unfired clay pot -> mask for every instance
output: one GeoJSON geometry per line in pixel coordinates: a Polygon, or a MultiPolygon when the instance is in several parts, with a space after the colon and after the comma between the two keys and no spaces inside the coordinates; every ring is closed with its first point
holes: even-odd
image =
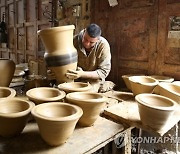
{"type": "Polygon", "coordinates": [[[154,129],[155,130],[159,130],[163,128],[163,126],[165,126],[168,121],[168,120],[174,112],[177,106],[177,103],[174,101],[166,97],[154,94],[140,94],[135,97],[135,98],[138,103],[139,112],[141,120],[143,124],[148,126],[154,129]]]}
{"type": "Polygon", "coordinates": [[[73,31],[75,28],[75,26],[73,25],[68,25],[66,26],[62,26],[45,29],[38,31],[38,33],[40,36],[45,47],[46,51],[44,57],[46,61],[48,67],[55,75],[56,79],[59,83],[68,82],[72,81],[72,80],[67,78],[65,75],[66,74],[68,69],[76,70],[77,66],[77,51],[73,44],[73,31]]]}
{"type": "Polygon", "coordinates": [[[100,113],[105,105],[107,98],[103,96],[103,95],[99,93],[89,92],[73,92],[66,95],[67,102],[77,105],[83,109],[83,115],[80,119],[78,123],[82,126],[92,126],[99,116],[100,113]]]}
{"type": "Polygon", "coordinates": [[[122,79],[123,79],[125,83],[127,88],[130,90],[131,90],[131,85],[129,79],[129,77],[134,76],[140,76],[142,74],[136,75],[138,74],[129,74],[125,75],[122,75],[122,79]]]}
{"type": "Polygon", "coordinates": [[[67,140],[72,134],[75,128],[77,122],[81,116],[82,116],[83,112],[81,108],[77,106],[68,104],[67,103],[57,102],[54,102],[50,103],[46,103],[40,104],[36,106],[32,109],[32,114],[35,118],[37,122],[41,136],[49,145],[56,146],[65,143],[67,140]]]}
{"type": "Polygon", "coordinates": [[[163,82],[159,84],[159,87],[160,95],[162,95],[172,99],[178,103],[179,105],[180,103],[180,85],[175,84],[171,83],[167,83],[163,82]]]}
{"type": "Polygon", "coordinates": [[[15,97],[16,93],[16,92],[13,88],[5,87],[0,87],[0,100],[3,99],[11,98],[15,97]]]}
{"type": "Polygon", "coordinates": [[[0,86],[5,87],[9,87],[10,84],[14,75],[15,67],[15,62],[14,64],[13,60],[0,58],[0,86]]]}
{"type": "Polygon", "coordinates": [[[39,87],[31,89],[26,92],[26,95],[29,99],[30,100],[34,102],[36,104],[38,104],[48,102],[58,101],[62,100],[65,96],[66,95],[65,92],[60,90],[56,88],[50,87],[39,87]]]}
{"type": "Polygon", "coordinates": [[[135,97],[137,94],[146,93],[152,93],[153,89],[156,87],[159,82],[155,79],[147,76],[131,76],[133,77],[129,77],[129,80],[131,85],[132,91],[135,97]]]}
{"type": "Polygon", "coordinates": [[[7,137],[11,137],[17,135],[19,135],[23,130],[26,124],[30,114],[31,109],[35,106],[32,102],[20,99],[13,97],[15,98],[0,99],[0,136],[7,137]]]}
{"type": "Polygon", "coordinates": [[[63,83],[58,85],[58,88],[61,90],[65,91],[66,93],[75,92],[79,92],[88,91],[92,90],[92,86],[88,83],[80,82],[70,82],[66,83],[63,83]]]}

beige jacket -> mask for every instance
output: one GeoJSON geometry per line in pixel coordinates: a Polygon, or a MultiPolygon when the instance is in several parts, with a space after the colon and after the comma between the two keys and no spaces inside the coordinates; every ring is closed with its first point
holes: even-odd
{"type": "Polygon", "coordinates": [[[83,46],[82,45],[82,38],[84,30],[82,30],[78,35],[74,36],[74,45],[77,50],[78,54],[78,66],[82,68],[85,71],[97,71],[98,74],[102,81],[105,81],[105,79],[108,75],[111,69],[111,58],[110,47],[108,42],[105,38],[101,37],[100,38],[99,40],[92,49],[89,54],[90,55],[87,55],[85,50],[83,46]]]}

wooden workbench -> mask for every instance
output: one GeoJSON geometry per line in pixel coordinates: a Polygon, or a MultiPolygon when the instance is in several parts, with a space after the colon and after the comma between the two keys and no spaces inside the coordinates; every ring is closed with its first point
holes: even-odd
{"type": "Polygon", "coordinates": [[[65,144],[55,147],[50,146],[45,143],[40,136],[37,124],[35,122],[29,122],[26,126],[22,133],[20,135],[13,138],[6,138],[0,137],[0,153],[9,154],[15,153],[20,154],[28,153],[39,154],[41,153],[46,154],[78,154],[91,153],[96,151],[118,137],[123,133],[127,131],[129,129],[124,129],[124,126],[113,122],[101,117],[100,116],[93,126],[89,127],[79,127],[77,126],[73,134],[67,141],[65,144]]]}

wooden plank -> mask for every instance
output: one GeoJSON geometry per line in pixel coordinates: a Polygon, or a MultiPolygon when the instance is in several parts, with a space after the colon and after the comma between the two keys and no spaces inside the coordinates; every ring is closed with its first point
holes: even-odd
{"type": "Polygon", "coordinates": [[[105,110],[103,114],[104,116],[105,117],[112,120],[113,121],[115,121],[119,123],[127,124],[127,125],[143,129],[147,131],[149,131],[161,136],[163,135],[172,128],[175,124],[179,122],[180,118],[179,108],[177,108],[177,110],[174,114],[169,120],[166,124],[161,130],[157,131],[150,127],[145,125],[141,122],[139,114],[138,106],[133,97],[133,99],[126,101],[124,101],[120,103],[110,107],[106,109],[105,110]]]}
{"type": "Polygon", "coordinates": [[[52,147],[48,145],[41,139],[38,128],[37,124],[34,122],[29,122],[26,126],[24,130],[21,135],[18,136],[13,138],[4,138],[0,137],[1,148],[0,149],[0,153],[32,153],[37,154],[41,153],[46,154],[53,154],[57,153],[68,154],[74,153],[72,154],[92,153],[104,146],[111,141],[119,137],[122,132],[125,131],[123,125],[115,123],[104,118],[100,117],[99,117],[93,126],[89,127],[79,127],[77,126],[74,132],[70,138],[69,138],[65,144],[56,147],[52,147]]]}

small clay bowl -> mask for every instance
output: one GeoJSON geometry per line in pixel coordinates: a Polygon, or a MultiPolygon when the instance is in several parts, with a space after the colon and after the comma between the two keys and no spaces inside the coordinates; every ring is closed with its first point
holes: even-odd
{"type": "Polygon", "coordinates": [[[160,82],[169,82],[170,83],[174,81],[174,78],[166,76],[158,75],[153,75],[149,76],[159,81],[160,82]]]}
{"type": "Polygon", "coordinates": [[[155,79],[147,76],[133,76],[129,77],[129,80],[131,85],[132,91],[135,97],[137,94],[146,93],[152,93],[154,88],[158,85],[159,81],[158,83],[158,80],[155,79]]]}
{"type": "Polygon", "coordinates": [[[0,87],[0,100],[3,99],[15,97],[16,93],[16,92],[13,88],[5,87],[0,87]]]}
{"type": "Polygon", "coordinates": [[[159,87],[160,95],[165,96],[172,99],[178,103],[179,105],[180,103],[180,85],[172,83],[167,83],[163,82],[159,84],[159,87]]]}
{"type": "Polygon", "coordinates": [[[128,74],[126,75],[122,75],[122,79],[124,80],[126,86],[130,91],[132,89],[131,86],[129,79],[129,77],[134,76],[141,76],[141,74],[128,74]]]}
{"type": "Polygon", "coordinates": [[[27,122],[30,115],[31,109],[35,106],[34,103],[20,99],[13,97],[15,98],[11,98],[5,99],[0,100],[0,136],[7,137],[12,137],[20,134],[23,130],[27,122]]]}
{"type": "Polygon", "coordinates": [[[155,130],[161,130],[166,124],[171,116],[174,112],[177,106],[177,103],[174,101],[166,97],[154,94],[147,94],[143,93],[145,94],[140,94],[135,97],[135,99],[138,103],[140,118],[143,124],[155,130]]]}
{"type": "Polygon", "coordinates": [[[83,92],[92,90],[92,86],[88,83],[80,82],[69,82],[67,83],[63,83],[58,85],[58,88],[61,90],[65,91],[66,93],[75,92],[83,92]]]}
{"type": "Polygon", "coordinates": [[[104,107],[107,100],[107,98],[101,94],[100,93],[90,92],[74,92],[67,94],[66,97],[67,102],[74,104],[82,108],[83,110],[83,115],[80,119],[78,123],[82,126],[92,126],[99,116],[103,108],[104,107]]]}
{"type": "Polygon", "coordinates": [[[52,102],[50,103],[46,103],[40,104],[34,107],[31,112],[35,119],[38,125],[41,136],[44,140],[46,142],[50,145],[55,146],[65,143],[70,136],[71,136],[80,117],[82,116],[83,112],[81,108],[75,105],[67,104],[69,103],[56,102],[52,102]]]}
{"type": "Polygon", "coordinates": [[[65,92],[60,90],[56,88],[50,87],[39,87],[31,89],[26,92],[26,95],[29,99],[30,100],[34,102],[36,104],[38,104],[48,102],[58,101],[62,100],[65,96],[66,95],[65,92]]]}

